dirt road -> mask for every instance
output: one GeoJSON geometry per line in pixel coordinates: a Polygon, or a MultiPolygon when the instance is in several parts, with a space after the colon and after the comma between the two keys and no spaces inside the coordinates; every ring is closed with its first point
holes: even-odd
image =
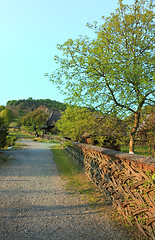
{"type": "Polygon", "coordinates": [[[52,153],[50,149],[51,144],[39,143],[27,141],[28,147],[20,150],[9,151],[12,158],[7,165],[0,168],[0,240],[23,240],[27,239],[36,240],[46,240],[50,239],[55,240],[72,240],[76,239],[81,240],[97,240],[101,239],[106,240],[118,240],[127,239],[123,232],[113,227],[105,216],[103,217],[94,210],[84,203],[80,196],[74,196],[69,194],[65,189],[63,180],[60,177],[55,164],[52,159],[52,153]]]}

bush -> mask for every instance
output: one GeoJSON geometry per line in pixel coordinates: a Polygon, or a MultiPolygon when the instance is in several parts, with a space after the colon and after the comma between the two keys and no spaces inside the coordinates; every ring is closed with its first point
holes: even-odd
{"type": "Polygon", "coordinates": [[[15,145],[15,141],[18,139],[14,136],[9,136],[11,135],[7,136],[6,144],[9,148],[10,147],[15,145]]]}
{"type": "Polygon", "coordinates": [[[0,120],[0,148],[4,148],[6,146],[7,142],[8,130],[4,123],[4,121],[1,117],[0,120]]]}

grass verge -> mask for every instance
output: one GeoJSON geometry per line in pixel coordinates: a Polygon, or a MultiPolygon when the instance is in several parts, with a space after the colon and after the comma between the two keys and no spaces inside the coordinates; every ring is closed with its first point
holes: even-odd
{"type": "Polygon", "coordinates": [[[24,138],[31,138],[33,137],[29,134],[24,132],[17,131],[9,130],[9,135],[14,136],[19,139],[24,138]]]}
{"type": "Polygon", "coordinates": [[[34,136],[33,141],[47,143],[59,143],[59,141],[53,138],[54,139],[44,139],[40,137],[35,137],[34,136]]]}
{"type": "Polygon", "coordinates": [[[110,202],[104,193],[103,195],[88,178],[83,169],[75,160],[68,156],[68,154],[64,151],[62,146],[59,144],[60,145],[56,145],[52,146],[52,151],[54,155],[54,160],[57,165],[58,170],[60,173],[62,178],[67,180],[66,186],[67,190],[71,191],[74,193],[82,194],[85,199],[89,200],[89,204],[92,206],[100,206],[100,207],[105,204],[107,205],[108,203],[108,206],[110,202]]]}
{"type": "MultiPolygon", "coordinates": [[[[148,146],[135,146],[134,149],[135,154],[142,155],[148,157],[149,157],[149,150],[148,146]]],[[[128,154],[129,151],[129,147],[127,146],[121,146],[121,152],[127,152],[128,154]]]]}
{"type": "Polygon", "coordinates": [[[18,150],[23,148],[27,146],[27,144],[25,144],[19,141],[16,141],[14,147],[14,149],[18,150]]]}
{"type": "Polygon", "coordinates": [[[111,204],[110,200],[108,198],[105,193],[100,192],[94,184],[90,181],[82,168],[77,163],[73,158],[69,157],[67,153],[63,150],[63,147],[59,144],[57,145],[53,145],[52,147],[52,151],[54,156],[54,160],[57,165],[58,171],[59,171],[62,178],[66,180],[66,189],[73,194],[80,194],[80,195],[89,206],[94,208],[95,206],[100,213],[101,214],[106,216],[111,220],[111,224],[115,224],[113,225],[120,227],[121,225],[121,230],[123,229],[129,237],[130,238],[126,238],[126,240],[130,239],[131,240],[146,240],[146,238],[139,232],[135,226],[131,226],[118,212],[111,204]]]}

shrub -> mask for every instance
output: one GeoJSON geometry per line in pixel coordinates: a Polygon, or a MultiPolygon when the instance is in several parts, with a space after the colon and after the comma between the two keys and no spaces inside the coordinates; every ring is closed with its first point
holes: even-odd
{"type": "Polygon", "coordinates": [[[8,130],[4,123],[4,121],[1,117],[0,120],[0,148],[4,148],[6,146],[7,142],[8,130]]]}
{"type": "Polygon", "coordinates": [[[14,136],[12,136],[8,135],[6,140],[6,144],[9,148],[10,147],[15,145],[15,141],[18,139],[14,136]]]}

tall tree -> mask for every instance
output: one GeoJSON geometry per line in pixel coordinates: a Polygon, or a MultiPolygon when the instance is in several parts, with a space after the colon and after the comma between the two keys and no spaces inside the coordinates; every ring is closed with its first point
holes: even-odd
{"type": "Polygon", "coordinates": [[[104,22],[101,26],[96,23],[87,27],[94,29],[97,38],[93,39],[82,36],[75,40],[70,39],[63,44],[57,47],[63,53],[61,57],[56,56],[55,59],[59,66],[50,76],[51,81],[58,84],[59,88],[63,87],[62,89],[67,94],[68,100],[97,107],[103,111],[116,110],[120,113],[123,111],[127,114],[132,112],[134,115],[134,123],[130,135],[129,152],[134,153],[134,141],[139,122],[141,110],[143,106],[153,103],[155,90],[154,88],[155,78],[154,70],[155,64],[154,46],[155,25],[154,21],[153,4],[151,0],[135,0],[132,5],[127,5],[123,4],[123,0],[119,0],[116,11],[106,18],[103,17],[104,22]]]}

